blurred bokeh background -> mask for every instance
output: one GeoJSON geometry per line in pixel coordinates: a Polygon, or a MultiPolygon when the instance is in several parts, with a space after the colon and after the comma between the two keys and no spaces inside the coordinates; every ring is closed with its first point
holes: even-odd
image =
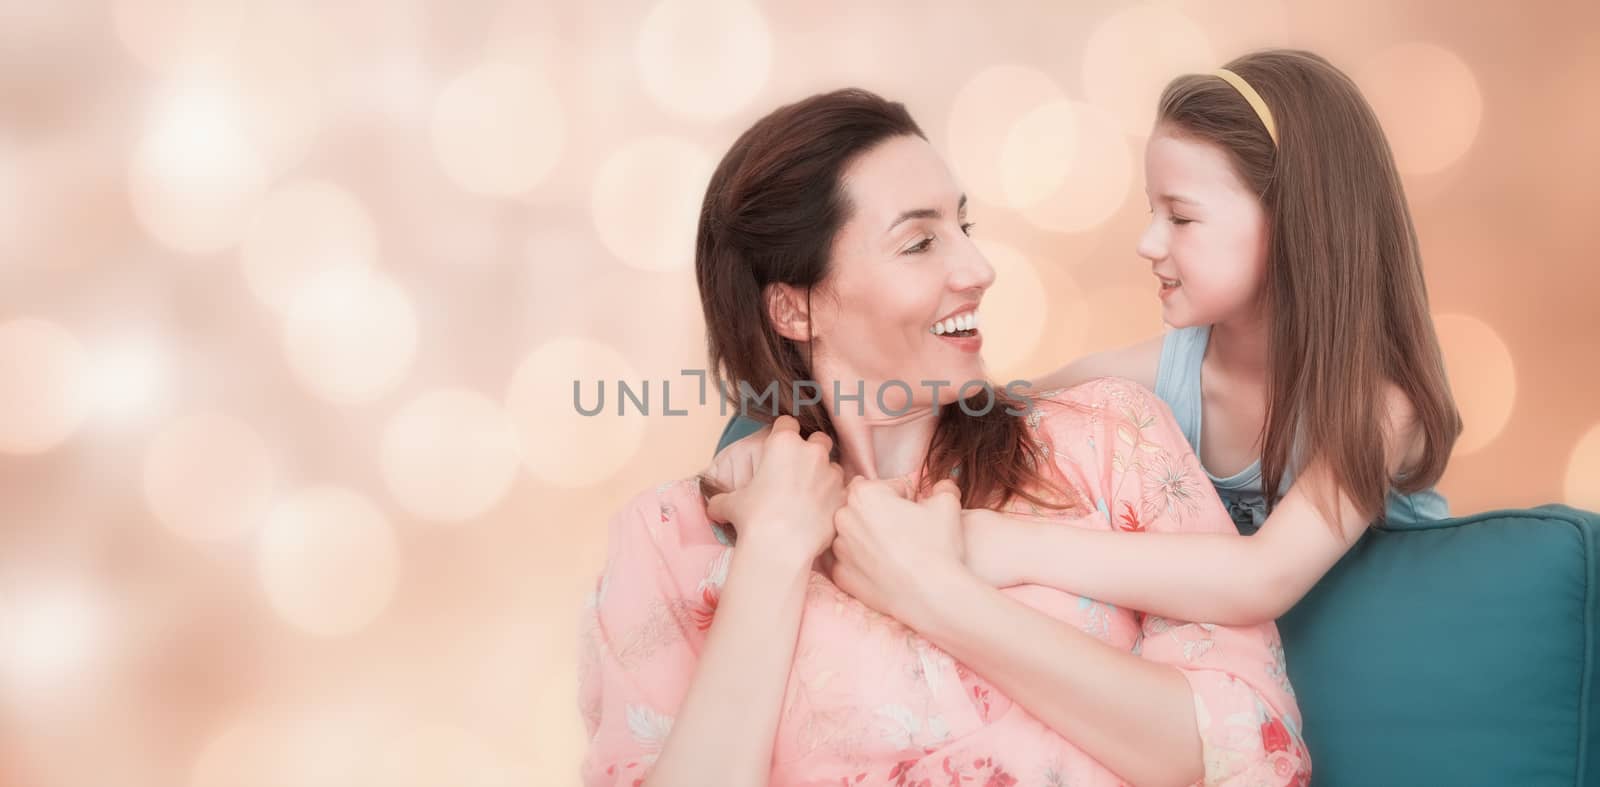
{"type": "Polygon", "coordinates": [[[1162,83],[1260,46],[1309,47],[1351,72],[1377,108],[1404,171],[1450,371],[1467,426],[1442,486],[1457,512],[1562,501],[1600,509],[1600,144],[1600,4],[1245,0],[1153,2],[492,2],[488,0],[0,1],[0,785],[192,786],[572,785],[584,740],[575,705],[577,609],[602,561],[606,518],[632,493],[699,468],[724,421],[678,370],[702,368],[702,326],[691,273],[693,221],[708,170],[742,128],[777,104],[849,83],[907,102],[972,193],[977,233],[1000,275],[985,304],[986,354],[999,379],[1040,374],[1083,352],[1139,340],[1162,330],[1148,268],[1132,251],[1145,219],[1141,146],[1162,83]],[[571,380],[651,381],[652,416],[580,418],[572,409],[571,380]],[[661,416],[663,380],[686,417],[661,416]]]}

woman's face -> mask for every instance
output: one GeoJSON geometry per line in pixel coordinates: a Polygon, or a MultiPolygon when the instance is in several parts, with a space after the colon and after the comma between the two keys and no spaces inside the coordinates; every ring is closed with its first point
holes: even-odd
{"type": "MultiPolygon", "coordinates": [[[[874,408],[880,384],[900,380],[912,389],[909,402],[899,387],[885,388],[884,402],[890,409],[931,404],[936,401],[930,381],[944,383],[936,398],[941,405],[956,402],[959,388],[968,381],[985,379],[981,354],[982,337],[977,315],[980,302],[995,273],[968,235],[965,197],[946,164],[925,139],[913,136],[898,136],[882,143],[857,158],[844,174],[844,190],[849,203],[849,218],[834,240],[828,274],[812,303],[814,374],[826,388],[839,379],[843,395],[855,395],[857,378],[864,382],[866,408],[874,408]]],[[[981,392],[976,386],[967,391],[969,396],[981,392]]]]}
{"type": "Polygon", "coordinates": [[[1261,201],[1238,176],[1224,152],[1215,146],[1158,126],[1145,148],[1146,188],[1153,218],[1139,240],[1137,254],[1150,261],[1157,280],[1165,323],[1175,327],[1210,325],[1253,316],[1257,296],[1264,281],[1267,253],[1267,222],[1261,201]]]}

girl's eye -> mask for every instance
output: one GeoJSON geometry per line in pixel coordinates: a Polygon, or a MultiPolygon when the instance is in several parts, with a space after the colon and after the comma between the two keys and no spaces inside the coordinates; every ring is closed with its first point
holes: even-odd
{"type": "Polygon", "coordinates": [[[960,225],[964,234],[970,236],[974,227],[976,226],[975,222],[967,222],[960,225]]]}
{"type": "Polygon", "coordinates": [[[1175,225],[1182,226],[1193,222],[1191,220],[1174,216],[1169,220],[1175,225]]]}
{"type": "Polygon", "coordinates": [[[906,253],[913,254],[917,254],[925,252],[930,248],[934,240],[933,236],[929,236],[906,250],[906,253]]]}

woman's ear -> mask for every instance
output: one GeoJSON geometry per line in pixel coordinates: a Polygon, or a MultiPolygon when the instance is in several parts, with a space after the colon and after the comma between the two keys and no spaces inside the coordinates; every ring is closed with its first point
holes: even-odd
{"type": "Polygon", "coordinates": [[[809,313],[808,290],[781,283],[769,284],[764,292],[768,315],[776,331],[782,336],[796,342],[809,342],[812,338],[811,322],[809,313]]]}

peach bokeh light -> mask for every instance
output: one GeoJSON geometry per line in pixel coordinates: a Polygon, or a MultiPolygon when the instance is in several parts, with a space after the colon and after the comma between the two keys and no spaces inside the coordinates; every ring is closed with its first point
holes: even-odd
{"type": "Polygon", "coordinates": [[[483,64],[452,80],[442,91],[435,106],[431,130],[434,149],[445,172],[458,185],[471,193],[513,197],[537,186],[559,162],[567,134],[560,100],[544,75],[528,64],[513,62],[483,64]]]}
{"type": "Polygon", "coordinates": [[[336,44],[314,5],[298,0],[270,3],[223,0],[219,2],[193,2],[189,0],[117,0],[112,7],[117,38],[137,60],[159,78],[181,82],[200,81],[234,97],[238,129],[273,169],[282,169],[304,159],[327,115],[327,76],[333,68],[336,44]]]}
{"type": "Polygon", "coordinates": [[[1518,390],[1515,365],[1507,344],[1495,329],[1483,320],[1465,314],[1436,314],[1434,320],[1453,394],[1463,419],[1463,430],[1454,450],[1456,456],[1469,454],[1488,446],[1500,435],[1512,413],[1518,390]]]}
{"type": "Polygon", "coordinates": [[[114,424],[137,423],[161,408],[174,393],[175,363],[170,342],[153,335],[140,335],[137,328],[127,327],[96,340],[82,394],[92,415],[103,423],[114,424]]]}
{"type": "Polygon", "coordinates": [[[1127,138],[1117,129],[1115,117],[1092,105],[1075,102],[1053,104],[1049,112],[1072,125],[1075,149],[1059,185],[1043,197],[1024,206],[1016,205],[1029,223],[1041,229],[1057,232],[1084,232],[1105,222],[1121,208],[1133,184],[1133,159],[1127,138]]]}
{"type": "Polygon", "coordinates": [[[373,503],[349,490],[333,487],[317,487],[296,491],[273,507],[258,539],[257,566],[260,581],[273,610],[287,623],[312,635],[332,637],[350,634],[372,623],[386,608],[399,580],[400,560],[396,537],[389,521],[373,503]]]}
{"type": "Polygon", "coordinates": [[[593,223],[607,249],[628,265],[646,271],[692,271],[697,221],[702,200],[715,163],[705,151],[691,142],[669,137],[652,137],[631,141],[610,155],[596,171],[591,200],[593,223]]]}
{"type": "Polygon", "coordinates": [[[409,296],[390,278],[378,272],[345,267],[319,275],[294,295],[283,322],[282,344],[291,367],[307,390],[328,401],[343,404],[359,404],[373,401],[396,386],[411,366],[417,342],[417,318],[409,296]]]}
{"type": "Polygon", "coordinates": [[[459,727],[436,724],[412,724],[397,731],[387,743],[387,749],[393,756],[383,758],[378,783],[400,787],[430,787],[447,784],[475,787],[519,787],[530,783],[526,775],[518,772],[511,767],[480,738],[459,727]]]}
{"type": "Polygon", "coordinates": [[[1123,347],[1161,335],[1163,327],[1161,306],[1154,296],[1157,288],[1156,281],[1151,275],[1149,287],[1137,288],[1124,285],[1096,288],[1085,296],[1088,338],[1084,350],[1123,347]]]}
{"type": "Polygon", "coordinates": [[[1110,112],[1126,133],[1143,136],[1149,133],[1155,119],[1156,99],[1167,82],[1178,74],[1207,72],[1222,65],[1202,27],[1168,3],[1145,3],[1125,8],[1108,17],[1096,26],[1084,49],[1082,67],[1083,94],[1087,101],[1110,112]]]}
{"type": "MultiPolygon", "coordinates": [[[[602,482],[632,461],[642,442],[648,419],[622,396],[618,383],[625,380],[636,396],[642,396],[645,380],[619,351],[600,342],[574,337],[559,337],[540,346],[518,363],[506,397],[506,407],[519,432],[527,469],[540,481],[563,487],[584,487],[602,482]],[[590,410],[603,403],[605,407],[591,417],[581,414],[578,405],[590,410]]],[[[657,386],[651,404],[658,416],[661,412],[661,389],[657,386]]]]}
{"type": "Polygon", "coordinates": [[[1078,121],[1072,102],[1063,99],[1044,103],[1023,114],[1011,128],[1002,141],[999,168],[1007,205],[1014,209],[1027,209],[1037,204],[1062,187],[1071,173],[1078,149],[1078,121]]]}
{"type": "Polygon", "coordinates": [[[17,264],[22,251],[20,240],[27,223],[25,218],[31,211],[26,203],[23,167],[10,142],[4,135],[0,133],[0,260],[0,264],[17,264]]]}
{"type": "Polygon", "coordinates": [[[636,54],[637,74],[647,95],[668,111],[699,120],[717,120],[738,111],[756,95],[766,81],[770,66],[772,45],[767,25],[759,6],[746,0],[658,0],[639,25],[636,54]]]}
{"type": "Polygon", "coordinates": [[[1222,67],[1227,60],[1238,54],[1258,49],[1284,46],[1287,41],[1293,43],[1288,8],[1284,0],[1178,0],[1172,8],[1205,31],[1205,35],[1218,59],[1211,67],[1222,67]]]}
{"type": "Polygon", "coordinates": [[[400,721],[370,712],[342,707],[320,707],[291,711],[262,711],[239,716],[226,724],[204,744],[193,761],[185,787],[341,787],[359,784],[385,784],[393,752],[388,747],[389,729],[400,721]]]}
{"type": "Polygon", "coordinates": [[[271,450],[258,431],[238,418],[223,413],[201,412],[183,417],[165,426],[146,449],[142,482],[147,503],[156,519],[182,537],[200,540],[224,539],[249,532],[262,525],[275,492],[278,476],[271,450]]]}
{"type": "Polygon", "coordinates": [[[1019,365],[1029,357],[1039,342],[1051,307],[1044,295],[1044,287],[1032,263],[1023,253],[1008,245],[980,238],[977,243],[995,272],[995,281],[985,294],[980,308],[981,330],[983,337],[983,358],[989,374],[1003,384],[1015,378],[1019,371],[1019,365]]]}
{"type": "Polygon", "coordinates": [[[129,168],[129,190],[136,216],[153,237],[180,253],[203,254],[225,250],[237,243],[249,212],[269,179],[268,164],[261,150],[246,134],[240,96],[230,86],[213,80],[196,78],[175,85],[151,111],[150,119],[129,168]]]}
{"type": "Polygon", "coordinates": [[[345,267],[368,268],[377,261],[377,231],[369,211],[346,189],[325,180],[308,180],[282,184],[264,197],[245,227],[240,259],[246,280],[258,300],[278,312],[286,310],[290,301],[322,273],[345,267]]]}
{"type": "Polygon", "coordinates": [[[89,395],[85,389],[89,373],[88,352],[69,331],[53,323],[33,318],[16,318],[0,324],[0,453],[27,454],[47,451],[71,436],[87,418],[89,395]]]}
{"type": "Polygon", "coordinates": [[[444,389],[427,392],[402,407],[388,422],[380,448],[380,463],[389,491],[404,509],[424,519],[442,522],[462,522],[484,514],[506,495],[521,465],[522,453],[513,425],[497,403],[474,391],[444,389]]]}
{"type": "Polygon", "coordinates": [[[1473,71],[1459,56],[1438,45],[1425,42],[1410,42],[1390,47],[1372,56],[1353,73],[1384,127],[1401,172],[1420,174],[1435,173],[1453,164],[1467,152],[1478,134],[1483,108],[1483,99],[1473,71]]]}
{"type": "Polygon", "coordinates": [[[1596,422],[1573,445],[1567,464],[1564,482],[1564,499],[1567,504],[1590,510],[1600,510],[1600,422],[1596,422]]]}
{"type": "MultiPolygon", "coordinates": [[[[972,76],[959,89],[952,100],[942,147],[969,195],[1002,206],[1012,199],[1008,191],[1006,159],[1009,145],[1022,148],[1012,159],[1046,143],[1037,139],[1036,130],[1046,130],[1058,119],[1048,111],[1017,127],[1040,109],[1066,99],[1065,93],[1051,77],[1038,69],[1017,65],[995,65],[972,76]]],[[[1050,179],[1053,172],[1065,177],[1063,164],[1047,161],[1042,164],[1043,175],[1013,176],[1012,191],[1025,198],[1058,185],[1060,178],[1050,179]]],[[[1048,150],[1066,156],[1075,148],[1060,142],[1048,150]]]]}
{"type": "Polygon", "coordinates": [[[192,768],[186,787],[274,787],[279,780],[276,770],[282,767],[285,759],[280,752],[274,752],[270,729],[260,722],[240,721],[229,725],[206,742],[192,768]]]}
{"type": "Polygon", "coordinates": [[[113,612],[106,600],[82,583],[59,576],[21,589],[10,583],[0,584],[0,628],[7,634],[0,642],[0,687],[19,709],[31,707],[43,712],[73,696],[81,686],[92,686],[91,673],[107,661],[113,612]]]}
{"type": "Polygon", "coordinates": [[[351,785],[381,785],[385,787],[512,787],[536,783],[508,763],[479,737],[460,727],[390,717],[344,708],[314,708],[295,713],[265,713],[236,719],[206,743],[194,761],[186,787],[347,787],[351,785]]]}

